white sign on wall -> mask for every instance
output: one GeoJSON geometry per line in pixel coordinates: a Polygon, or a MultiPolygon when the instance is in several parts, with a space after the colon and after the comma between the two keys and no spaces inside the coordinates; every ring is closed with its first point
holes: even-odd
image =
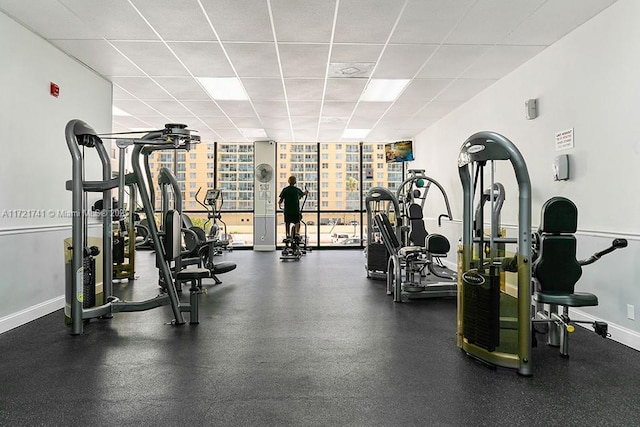
{"type": "Polygon", "coordinates": [[[555,139],[556,151],[558,151],[567,149],[574,148],[574,130],[575,129],[571,128],[566,130],[555,133],[555,139]]]}

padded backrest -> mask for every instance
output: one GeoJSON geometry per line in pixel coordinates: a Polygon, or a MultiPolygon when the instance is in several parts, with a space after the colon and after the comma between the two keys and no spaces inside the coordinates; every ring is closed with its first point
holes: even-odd
{"type": "Polygon", "coordinates": [[[577,208],[570,200],[563,197],[552,197],[542,207],[539,231],[540,236],[538,257],[533,266],[533,274],[540,286],[539,292],[569,294],[574,293],[575,285],[582,273],[582,268],[576,258],[576,240],[574,234],[577,228],[577,208]]]}
{"type": "Polygon", "coordinates": [[[414,245],[421,246],[425,246],[425,240],[428,235],[424,222],[423,217],[422,207],[417,204],[411,204],[408,209],[409,223],[410,227],[409,234],[409,238],[410,242],[414,245]]]}
{"type": "Polygon", "coordinates": [[[388,250],[393,253],[397,253],[398,250],[401,246],[401,244],[397,237],[395,233],[392,225],[389,220],[387,215],[383,213],[379,213],[374,216],[374,221],[382,236],[383,241],[387,247],[388,250]]]}
{"type": "Polygon", "coordinates": [[[165,217],[165,228],[164,245],[166,260],[172,261],[181,256],[181,216],[179,212],[174,210],[168,210],[165,217]]]}
{"type": "Polygon", "coordinates": [[[438,234],[429,234],[425,240],[425,247],[427,251],[433,255],[438,256],[445,256],[449,252],[450,248],[450,244],[448,240],[445,236],[438,234]]]}

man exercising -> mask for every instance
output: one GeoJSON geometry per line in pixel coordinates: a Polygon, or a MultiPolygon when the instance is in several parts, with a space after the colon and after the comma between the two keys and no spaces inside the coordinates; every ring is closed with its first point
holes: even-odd
{"type": "Polygon", "coordinates": [[[291,175],[288,179],[289,185],[282,190],[279,196],[278,207],[284,211],[284,216],[286,228],[286,236],[290,237],[290,225],[295,223],[295,234],[299,236],[300,228],[300,223],[302,216],[300,211],[299,200],[304,196],[308,194],[308,190],[303,191],[296,187],[295,185],[297,181],[295,176],[291,175]],[[282,204],[284,201],[284,209],[283,209],[282,204]]]}

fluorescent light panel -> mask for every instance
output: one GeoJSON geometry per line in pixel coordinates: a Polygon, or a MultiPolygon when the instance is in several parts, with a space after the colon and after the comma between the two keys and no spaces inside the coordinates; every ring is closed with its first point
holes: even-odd
{"type": "Polygon", "coordinates": [[[239,79],[234,77],[222,78],[198,77],[197,79],[204,88],[211,96],[214,100],[247,100],[249,99],[239,79]]]}
{"type": "Polygon", "coordinates": [[[398,97],[410,80],[408,79],[371,79],[360,99],[360,101],[376,102],[393,102],[398,97]]]}
{"type": "Polygon", "coordinates": [[[345,129],[342,134],[342,138],[364,138],[368,135],[371,130],[372,129],[345,129]]]}

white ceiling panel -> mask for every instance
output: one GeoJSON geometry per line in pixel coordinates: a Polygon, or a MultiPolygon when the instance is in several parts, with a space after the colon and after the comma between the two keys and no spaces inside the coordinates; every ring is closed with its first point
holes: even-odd
{"type": "Polygon", "coordinates": [[[173,96],[178,99],[185,100],[207,100],[211,98],[194,79],[190,77],[157,77],[155,80],[166,90],[173,96]]]}
{"type": "Polygon", "coordinates": [[[368,79],[358,78],[343,78],[341,79],[328,79],[325,96],[325,101],[346,101],[357,102],[364,89],[368,79]]]}
{"type": "Polygon", "coordinates": [[[114,118],[113,123],[114,133],[117,127],[118,131],[122,131],[140,129],[153,129],[158,128],[154,122],[146,120],[143,118],[138,118],[133,116],[129,117],[118,116],[114,118]]]}
{"type": "Polygon", "coordinates": [[[442,45],[430,59],[426,65],[417,76],[419,78],[448,78],[461,76],[464,71],[487,51],[491,47],[486,45],[442,45]]]}
{"type": "Polygon", "coordinates": [[[436,45],[389,45],[383,55],[374,72],[373,78],[413,78],[436,49],[436,45]]]}
{"type": "Polygon", "coordinates": [[[150,76],[189,76],[188,72],[165,45],[160,42],[117,41],[112,44],[128,58],[150,76]]]}
{"type": "Polygon", "coordinates": [[[199,6],[197,0],[181,0],[178,2],[174,0],[132,0],[132,2],[137,9],[165,41],[176,40],[216,40],[215,36],[208,23],[205,15],[199,6]]]}
{"type": "Polygon", "coordinates": [[[144,76],[144,73],[122,55],[105,40],[80,40],[71,39],[67,40],[54,40],[53,43],[61,49],[104,76],[144,76]]]}
{"type": "Polygon", "coordinates": [[[290,130],[286,129],[274,129],[268,128],[270,129],[265,129],[270,138],[276,141],[280,141],[287,142],[292,140],[292,138],[290,130]]]}
{"type": "Polygon", "coordinates": [[[235,127],[233,123],[229,119],[225,117],[205,117],[201,119],[203,122],[217,132],[220,129],[230,129],[228,128],[234,129],[235,127]]]}
{"type": "Polygon", "coordinates": [[[61,3],[73,11],[82,21],[86,23],[97,33],[102,37],[111,40],[151,40],[156,39],[156,35],[135,10],[127,0],[111,0],[107,1],[99,0],[57,0],[61,3]]]}
{"type": "Polygon", "coordinates": [[[270,129],[289,130],[291,126],[289,119],[286,117],[264,117],[262,120],[264,127],[270,129]]]}
{"type": "Polygon", "coordinates": [[[391,39],[391,43],[431,43],[438,44],[442,42],[451,30],[464,16],[471,7],[478,0],[456,0],[455,3],[450,0],[410,0],[391,39]]]}
{"type": "Polygon", "coordinates": [[[275,46],[269,43],[225,43],[224,46],[229,56],[230,60],[240,77],[281,77],[275,46]]]}
{"type": "Polygon", "coordinates": [[[215,2],[205,1],[202,3],[221,41],[248,41],[252,42],[269,41],[273,41],[273,37],[269,15],[267,2],[263,0],[216,0],[215,2]]]}
{"type": "Polygon", "coordinates": [[[292,116],[319,116],[320,112],[321,102],[319,101],[289,101],[289,111],[292,116]]]}
{"type": "Polygon", "coordinates": [[[462,77],[466,78],[489,79],[499,79],[524,63],[543,50],[545,46],[495,46],[491,48],[467,69],[462,77]]]}
{"type": "Polygon", "coordinates": [[[615,0],[565,0],[561,1],[547,1],[517,28],[504,39],[504,43],[513,44],[549,45],[571,31],[615,2],[615,0]]]}
{"type": "Polygon", "coordinates": [[[446,87],[451,83],[451,80],[445,79],[414,79],[405,90],[402,95],[398,98],[396,102],[402,104],[424,105],[431,100],[446,87]]]}
{"type": "Polygon", "coordinates": [[[175,101],[169,100],[150,100],[146,101],[149,106],[162,114],[170,117],[183,116],[188,116],[189,112],[179,103],[175,101]]]}
{"type": "Polygon", "coordinates": [[[335,7],[335,2],[331,1],[305,0],[297,0],[293,2],[289,0],[271,0],[276,37],[279,42],[317,42],[326,43],[330,41],[335,7]]]}
{"type": "Polygon", "coordinates": [[[474,5],[471,10],[462,20],[446,39],[448,44],[497,44],[503,42],[506,36],[547,0],[540,0],[515,1],[510,0],[479,0],[474,5]]]}
{"type": "Polygon", "coordinates": [[[174,51],[175,55],[179,58],[193,75],[197,77],[235,77],[235,74],[219,43],[215,42],[181,42],[177,43],[168,43],[170,48],[174,51]]]}
{"type": "Polygon", "coordinates": [[[283,101],[255,101],[254,106],[257,112],[260,117],[288,117],[287,107],[286,103],[283,101]]]}
{"type": "Polygon", "coordinates": [[[183,103],[192,113],[200,117],[220,117],[224,116],[223,112],[219,109],[215,102],[210,100],[206,101],[202,101],[184,100],[183,103]]]}
{"type": "Polygon", "coordinates": [[[224,128],[222,129],[216,129],[216,133],[222,138],[226,141],[241,142],[247,140],[237,129],[233,128],[224,128]]]}
{"type": "Polygon", "coordinates": [[[324,83],[324,79],[284,79],[287,93],[287,97],[289,101],[298,101],[321,100],[322,98],[324,83]]]}
{"type": "Polygon", "coordinates": [[[246,141],[236,127],[264,127],[272,139],[339,141],[343,128],[376,128],[363,140],[375,142],[412,132],[416,133],[465,102],[613,3],[615,0],[303,0],[0,0],[0,9],[112,82],[114,105],[135,115],[131,117],[113,117],[113,129],[156,127],[183,117],[217,139],[246,141]],[[374,77],[412,80],[394,103],[357,102],[368,79],[334,79],[333,68],[359,65],[374,77]],[[193,77],[240,77],[250,101],[212,101],[193,77]],[[295,122],[295,133],[290,135],[290,116],[295,122]],[[213,129],[230,129],[223,135],[217,136],[213,129]]]}
{"type": "Polygon", "coordinates": [[[245,90],[250,98],[255,101],[271,101],[284,100],[284,93],[282,81],[281,79],[273,78],[243,78],[242,80],[245,90]]]}
{"type": "Polygon", "coordinates": [[[404,2],[400,1],[376,0],[341,0],[339,8],[334,40],[336,42],[352,43],[356,42],[373,43],[383,43],[387,41],[394,24],[401,11],[404,2]]]}
{"type": "Polygon", "coordinates": [[[255,117],[255,112],[249,101],[218,101],[219,106],[228,116],[233,117],[255,117]]]}
{"type": "Polygon", "coordinates": [[[439,102],[462,102],[471,98],[494,83],[495,83],[495,80],[469,79],[457,79],[441,93],[435,100],[439,102]]]}
{"type": "Polygon", "coordinates": [[[376,62],[380,55],[384,46],[383,44],[334,44],[331,53],[331,62],[339,63],[360,62],[376,62]]]}
{"type": "Polygon", "coordinates": [[[93,39],[100,38],[100,35],[93,29],[69,10],[63,7],[57,2],[46,0],[33,1],[17,0],[0,0],[0,11],[4,12],[8,15],[16,18],[21,23],[46,39],[93,39]],[[36,9],[38,13],[33,13],[36,9]]]}
{"type": "Polygon", "coordinates": [[[336,117],[345,116],[350,116],[352,112],[356,105],[356,102],[345,102],[333,101],[329,101],[324,103],[322,112],[324,116],[336,117]]]}
{"type": "Polygon", "coordinates": [[[151,99],[172,99],[170,95],[166,92],[151,79],[140,77],[113,77],[112,79],[113,83],[132,95],[138,98],[146,100],[151,99]]]}
{"type": "Polygon", "coordinates": [[[329,44],[280,44],[278,45],[284,78],[324,78],[326,73],[327,63],[329,48],[329,44]]]}

